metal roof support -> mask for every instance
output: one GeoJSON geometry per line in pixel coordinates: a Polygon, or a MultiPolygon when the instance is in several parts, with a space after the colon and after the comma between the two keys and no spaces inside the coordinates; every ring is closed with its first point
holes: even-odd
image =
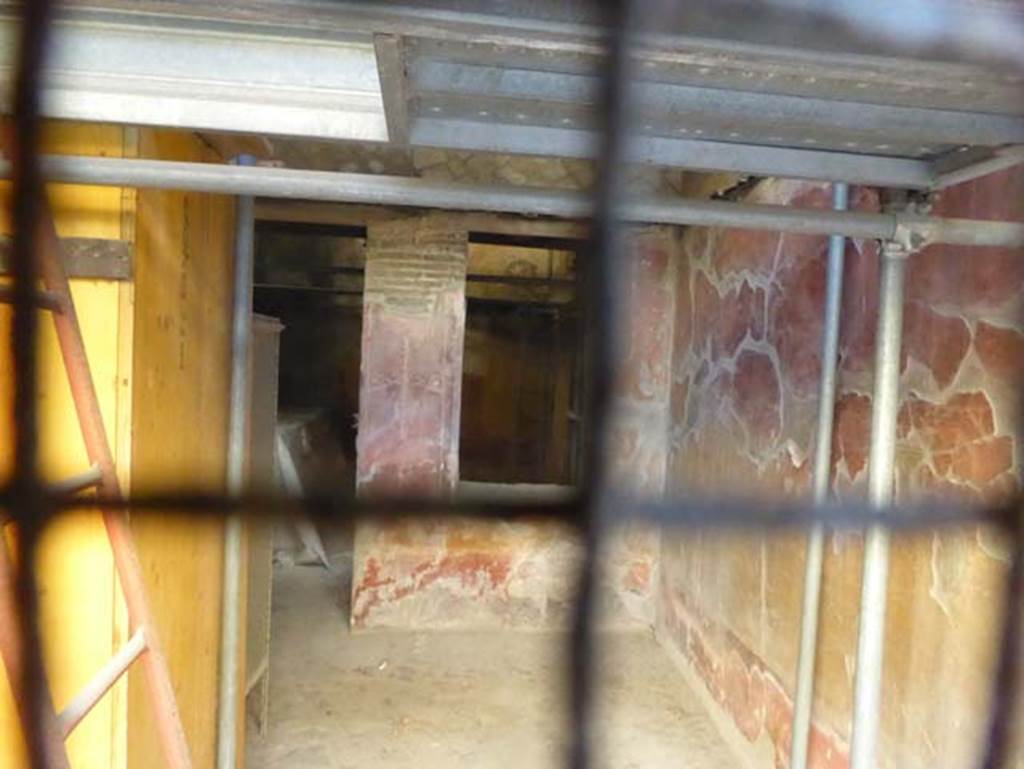
{"type": "MultiPolygon", "coordinates": [[[[813,468],[813,502],[820,504],[828,501],[831,472],[831,455],[837,373],[845,249],[846,241],[842,236],[832,236],[829,241],[824,318],[821,347],[822,351],[822,365],[819,387],[818,417],[813,468]]],[[[791,742],[791,769],[806,769],[813,697],[824,549],[824,526],[819,523],[812,526],[807,541],[803,603],[791,742]]],[[[833,189],[833,209],[844,210],[848,207],[848,185],[838,182],[833,189]]]]}
{"type": "MultiPolygon", "coordinates": [[[[854,184],[899,188],[929,189],[933,182],[928,161],[919,159],[697,139],[636,135],[627,140],[626,157],[631,162],[682,168],[697,171],[721,171],[828,181],[839,180],[854,184]]],[[[465,119],[457,120],[416,117],[411,124],[411,142],[418,146],[493,152],[584,158],[593,158],[595,150],[595,136],[591,131],[574,128],[480,123],[465,119]]]]}
{"type": "Polygon", "coordinates": [[[401,146],[409,144],[409,118],[407,102],[408,98],[402,38],[396,35],[376,34],[374,38],[374,49],[389,143],[401,146]]]}
{"type": "MultiPolygon", "coordinates": [[[[873,507],[883,510],[891,505],[894,490],[901,347],[906,262],[910,251],[904,244],[890,241],[883,244],[880,254],[881,265],[868,475],[868,498],[873,507]]],[[[850,760],[851,769],[875,769],[880,721],[885,621],[889,564],[889,530],[882,522],[871,525],[865,535],[863,572],[854,692],[854,702],[850,760]]]]}
{"type": "Polygon", "coordinates": [[[1010,168],[1024,162],[1024,145],[1013,145],[999,148],[962,148],[962,151],[938,158],[932,162],[930,174],[933,178],[931,189],[940,190],[1010,168]]]}
{"type": "MultiPolygon", "coordinates": [[[[825,98],[668,83],[641,82],[634,85],[637,93],[636,119],[673,125],[683,118],[719,128],[723,137],[727,126],[746,124],[765,136],[797,132],[826,139],[830,132],[852,140],[881,136],[891,145],[977,144],[990,146],[1024,141],[1024,118],[1018,115],[973,113],[957,110],[886,105],[825,98]]],[[[590,75],[498,66],[485,66],[421,58],[410,73],[410,86],[427,102],[468,96],[482,99],[533,102],[568,107],[592,104],[599,80],[590,75]]]]}
{"type": "MultiPolygon", "coordinates": [[[[578,219],[589,217],[593,204],[586,194],[561,190],[457,184],[416,178],[124,158],[70,156],[46,156],[40,160],[45,179],[56,182],[201,191],[212,193],[468,211],[488,211],[578,219]]],[[[624,206],[624,219],[635,222],[773,230],[807,234],[836,235],[859,239],[897,240],[918,249],[930,243],[1011,247],[1024,246],[1024,223],[933,218],[911,213],[864,213],[666,197],[634,198],[624,206]]],[[[9,162],[0,162],[0,178],[10,178],[9,162]]]]}

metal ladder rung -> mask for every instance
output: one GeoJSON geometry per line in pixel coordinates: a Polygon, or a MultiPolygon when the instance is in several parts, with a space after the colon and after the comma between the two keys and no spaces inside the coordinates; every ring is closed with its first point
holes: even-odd
{"type": "MultiPolygon", "coordinates": [[[[46,290],[38,290],[34,292],[34,303],[38,308],[52,311],[58,313],[63,313],[66,308],[66,297],[57,292],[46,290]]],[[[0,304],[12,304],[14,301],[14,293],[12,288],[8,286],[0,286],[0,304]]]]}
{"type": "Polygon", "coordinates": [[[78,693],[58,715],[58,723],[65,740],[75,728],[124,674],[134,661],[145,651],[147,646],[144,629],[140,627],[129,640],[93,677],[78,693]]]}
{"type": "Polygon", "coordinates": [[[56,482],[50,485],[50,492],[55,495],[73,495],[81,491],[98,486],[102,481],[102,471],[98,464],[92,464],[89,469],[83,472],[56,482]]]}

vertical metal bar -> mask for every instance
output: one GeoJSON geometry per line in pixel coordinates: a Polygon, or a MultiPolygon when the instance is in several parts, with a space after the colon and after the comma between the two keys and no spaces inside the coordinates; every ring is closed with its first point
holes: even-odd
{"type": "Polygon", "coordinates": [[[11,268],[13,283],[13,314],[11,338],[11,354],[14,376],[11,422],[14,428],[11,488],[15,504],[11,512],[19,524],[20,557],[15,581],[20,679],[14,688],[23,696],[20,706],[30,762],[32,767],[59,767],[68,765],[64,745],[52,732],[53,714],[43,664],[38,619],[38,597],[35,575],[36,547],[49,511],[39,471],[37,400],[37,315],[34,305],[36,298],[36,238],[44,192],[38,159],[41,122],[39,107],[40,79],[46,51],[52,9],[49,0],[37,0],[21,4],[21,25],[14,96],[13,177],[12,213],[14,229],[11,268]]]}
{"type": "Polygon", "coordinates": [[[602,520],[606,512],[612,400],[622,330],[619,293],[624,282],[621,277],[622,194],[626,185],[623,172],[625,136],[628,126],[630,85],[632,76],[629,48],[633,6],[632,0],[616,0],[602,6],[609,38],[598,105],[603,124],[596,171],[594,212],[587,249],[586,304],[588,356],[587,367],[589,389],[586,395],[586,434],[580,521],[584,550],[580,568],[575,620],[570,637],[571,733],[569,764],[572,769],[587,769],[591,764],[591,732],[595,650],[591,629],[596,606],[597,563],[602,541],[602,520]]]}
{"type": "MultiPolygon", "coordinates": [[[[229,495],[240,496],[244,491],[250,393],[249,376],[250,366],[254,245],[254,197],[238,195],[236,205],[235,253],[231,347],[229,422],[227,457],[227,490],[229,495]]],[[[242,548],[242,521],[238,515],[230,515],[225,520],[219,692],[218,702],[217,769],[234,769],[237,764],[237,719],[241,672],[238,658],[241,633],[240,618],[242,548]]],[[[240,165],[254,165],[255,159],[250,156],[240,156],[236,162],[240,165]]]]}
{"type": "MultiPolygon", "coordinates": [[[[843,275],[846,239],[842,236],[830,236],[827,264],[824,322],[821,346],[821,375],[819,387],[818,420],[813,470],[812,493],[815,504],[827,501],[831,471],[831,452],[837,372],[843,275]]],[[[791,743],[791,769],[806,769],[813,696],[824,544],[824,526],[816,522],[809,532],[806,551],[804,591],[791,743]]],[[[836,182],[833,187],[833,209],[846,211],[848,204],[848,184],[836,182]]]]}
{"type": "MultiPolygon", "coordinates": [[[[899,401],[899,379],[906,251],[895,243],[887,242],[882,245],[880,256],[881,268],[869,461],[869,502],[880,510],[889,506],[893,496],[897,420],[899,401]]],[[[851,748],[851,769],[875,769],[880,719],[883,652],[889,557],[889,533],[884,524],[876,523],[868,528],[865,540],[851,748]]]]}

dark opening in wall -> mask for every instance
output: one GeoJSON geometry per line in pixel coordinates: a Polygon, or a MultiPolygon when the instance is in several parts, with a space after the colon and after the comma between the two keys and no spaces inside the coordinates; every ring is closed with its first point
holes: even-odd
{"type": "Polygon", "coordinates": [[[358,410],[365,228],[301,223],[259,222],[257,229],[254,280],[254,311],[278,318],[283,324],[280,347],[279,408],[283,419],[303,418],[316,421],[320,430],[329,432],[330,443],[341,450],[346,467],[355,468],[355,421],[358,410]]]}
{"type": "MultiPolygon", "coordinates": [[[[460,478],[471,481],[568,484],[574,482],[579,429],[580,316],[577,302],[575,241],[471,232],[469,239],[466,291],[466,322],[460,430],[460,478]]],[[[329,428],[351,467],[355,465],[356,418],[358,414],[366,228],[296,223],[260,222],[257,230],[254,302],[256,312],[278,318],[284,324],[280,349],[279,407],[283,418],[314,416],[329,428]]]]}
{"type": "Polygon", "coordinates": [[[578,361],[580,321],[577,303],[575,244],[569,241],[470,233],[468,253],[466,327],[460,439],[460,478],[471,482],[570,484],[574,478],[574,448],[578,441],[578,361]]]}

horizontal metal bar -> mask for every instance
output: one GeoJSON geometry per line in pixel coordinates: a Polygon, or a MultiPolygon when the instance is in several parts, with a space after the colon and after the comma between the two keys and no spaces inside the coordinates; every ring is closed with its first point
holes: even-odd
{"type": "MultiPolygon", "coordinates": [[[[41,160],[42,172],[48,180],[75,183],[202,191],[212,193],[461,210],[484,210],[572,218],[587,218],[593,205],[588,195],[560,190],[455,184],[428,179],[262,167],[79,156],[44,156],[41,160]]],[[[664,197],[636,198],[625,205],[624,218],[633,222],[744,228],[888,240],[898,236],[913,240],[916,247],[933,242],[967,245],[1024,246],[1024,225],[1007,222],[932,218],[899,213],[867,213],[664,197]]],[[[0,178],[10,178],[10,163],[0,161],[0,178]]]]}
{"type": "MultiPolygon", "coordinates": [[[[731,126],[752,126],[765,136],[836,135],[840,140],[869,137],[868,141],[882,141],[895,145],[969,144],[993,146],[1024,141],[1024,116],[874,104],[854,99],[842,100],[844,93],[831,100],[773,93],[642,81],[634,85],[638,121],[658,116],[676,121],[695,119],[702,125],[719,126],[723,133],[731,126]]],[[[410,84],[419,93],[459,94],[480,97],[582,105],[593,105],[600,83],[596,76],[538,70],[476,65],[420,59],[410,70],[410,84]]]]}
{"type": "Polygon", "coordinates": [[[972,148],[963,152],[955,152],[932,161],[932,174],[934,178],[932,189],[939,190],[977,179],[1024,163],[1024,144],[994,149],[986,148],[972,148]]]}
{"type": "Polygon", "coordinates": [[[139,628],[128,641],[94,676],[59,714],[58,721],[65,740],[82,720],[114,685],[129,667],[146,649],[145,629],[139,628]]]}
{"type": "MultiPolygon", "coordinates": [[[[94,238],[72,238],[60,238],[60,245],[66,274],[70,278],[129,280],[132,276],[132,257],[133,245],[129,241],[94,238]]],[[[12,239],[6,236],[0,236],[0,274],[6,274],[9,270],[9,263],[12,239]]]]}
{"type": "Polygon", "coordinates": [[[69,495],[77,493],[86,489],[93,488],[99,485],[102,480],[102,472],[99,465],[94,464],[86,471],[51,484],[50,489],[51,493],[58,495],[69,495]]]}
{"type": "MultiPolygon", "coordinates": [[[[37,307],[55,312],[63,312],[65,306],[64,301],[64,297],[51,291],[43,290],[37,290],[35,293],[35,303],[37,307]]],[[[0,304],[11,304],[14,300],[14,293],[12,288],[8,286],[0,286],[0,304]]]]}
{"type": "MultiPolygon", "coordinates": [[[[806,499],[767,499],[733,495],[656,499],[615,492],[608,494],[605,526],[614,527],[640,521],[668,526],[731,529],[747,527],[767,530],[790,529],[817,523],[834,527],[864,527],[882,520],[889,529],[904,531],[981,524],[988,524],[1008,528],[1016,525],[1020,499],[985,508],[939,498],[924,498],[913,503],[902,503],[882,510],[858,498],[816,504],[806,499]]],[[[354,498],[349,493],[311,493],[301,497],[281,495],[249,495],[230,497],[201,490],[183,489],[169,492],[135,493],[128,499],[115,499],[103,502],[106,510],[130,509],[134,514],[174,512],[199,516],[242,513],[256,517],[288,516],[300,511],[313,518],[334,524],[346,519],[390,519],[444,516],[513,521],[549,519],[575,523],[580,511],[580,496],[539,504],[515,500],[481,502],[415,497],[354,498]]],[[[96,506],[94,500],[64,496],[51,499],[56,509],[73,510],[96,506]]],[[[8,488],[0,488],[0,507],[13,502],[16,495],[8,488]]]]}
{"type": "MultiPolygon", "coordinates": [[[[691,139],[673,139],[651,136],[635,136],[627,145],[629,161],[704,171],[722,171],[789,178],[798,178],[897,188],[927,189],[933,182],[928,163],[921,160],[872,155],[691,139]]],[[[463,120],[417,118],[413,121],[410,140],[413,145],[507,153],[592,158],[596,150],[596,137],[592,132],[578,129],[487,124],[463,120]]]]}

